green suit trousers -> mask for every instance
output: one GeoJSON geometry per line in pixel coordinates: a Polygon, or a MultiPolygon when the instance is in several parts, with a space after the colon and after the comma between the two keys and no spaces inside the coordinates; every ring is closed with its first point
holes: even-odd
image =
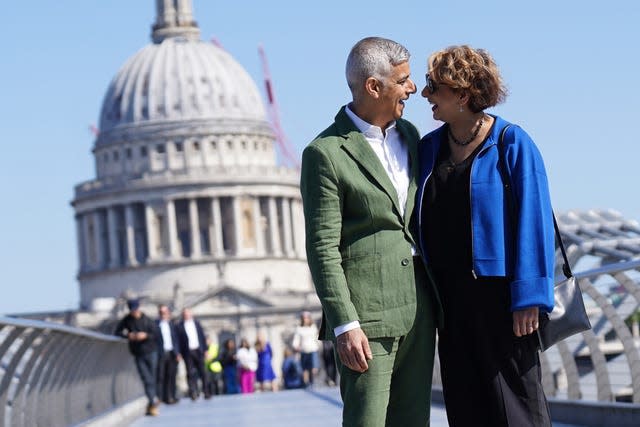
{"type": "Polygon", "coordinates": [[[340,380],[341,395],[344,403],[343,427],[424,427],[429,426],[435,339],[434,300],[425,270],[420,259],[414,258],[414,267],[417,291],[417,303],[418,308],[413,326],[406,335],[398,337],[388,337],[369,339],[369,344],[374,358],[368,362],[369,368],[365,373],[356,372],[342,365],[340,358],[336,357],[338,368],[341,375],[340,380]]]}

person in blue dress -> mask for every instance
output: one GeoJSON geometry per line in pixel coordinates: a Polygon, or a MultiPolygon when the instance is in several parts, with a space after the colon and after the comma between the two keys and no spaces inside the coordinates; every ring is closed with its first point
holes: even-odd
{"type": "Polygon", "coordinates": [[[272,356],[273,356],[271,347],[264,334],[259,334],[259,335],[255,343],[255,348],[258,354],[258,366],[256,374],[256,380],[258,384],[258,389],[261,391],[268,389],[272,391],[277,391],[277,383],[275,380],[276,376],[272,366],[272,356]]]}

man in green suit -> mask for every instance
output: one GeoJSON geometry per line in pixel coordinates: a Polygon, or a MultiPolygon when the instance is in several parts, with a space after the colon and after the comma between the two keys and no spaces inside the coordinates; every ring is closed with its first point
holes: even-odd
{"type": "Polygon", "coordinates": [[[416,252],[413,208],[416,188],[418,132],[412,124],[401,118],[406,100],[417,90],[410,77],[409,51],[394,41],[371,36],[358,42],[351,50],[346,65],[346,76],[353,100],[338,112],[333,123],[305,148],[302,159],[301,188],[305,215],[307,256],[314,283],[323,308],[321,339],[333,340],[337,351],[341,393],[344,404],[342,426],[429,426],[429,421],[435,335],[434,307],[439,307],[434,289],[416,252]]]}

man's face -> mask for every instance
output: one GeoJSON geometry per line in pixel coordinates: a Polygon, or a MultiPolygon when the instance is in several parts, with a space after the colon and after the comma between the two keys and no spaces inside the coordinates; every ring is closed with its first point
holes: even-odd
{"type": "Polygon", "coordinates": [[[393,67],[390,76],[381,82],[382,87],[380,92],[379,105],[381,114],[388,123],[394,120],[401,118],[404,110],[404,101],[408,99],[410,95],[416,92],[416,86],[410,78],[410,66],[408,62],[404,62],[393,67]]]}
{"type": "Polygon", "coordinates": [[[159,314],[162,319],[166,320],[170,319],[171,315],[169,310],[168,307],[164,306],[163,306],[159,308],[159,314]]]}

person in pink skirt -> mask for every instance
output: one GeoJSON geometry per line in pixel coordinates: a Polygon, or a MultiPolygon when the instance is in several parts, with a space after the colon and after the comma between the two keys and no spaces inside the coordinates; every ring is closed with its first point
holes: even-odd
{"type": "Polygon", "coordinates": [[[240,347],[237,352],[237,357],[239,372],[241,393],[253,393],[254,391],[255,374],[257,369],[258,361],[258,355],[254,348],[250,346],[249,341],[245,338],[242,337],[240,347]]]}

